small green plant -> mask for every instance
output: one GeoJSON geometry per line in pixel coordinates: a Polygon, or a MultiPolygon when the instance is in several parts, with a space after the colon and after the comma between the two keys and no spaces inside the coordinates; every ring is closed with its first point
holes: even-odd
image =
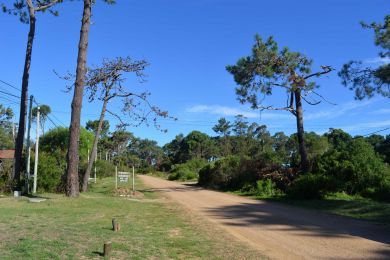
{"type": "Polygon", "coordinates": [[[271,197],[276,195],[281,192],[277,190],[276,184],[269,179],[264,179],[266,180],[258,180],[256,183],[256,195],[263,197],[271,197]]]}

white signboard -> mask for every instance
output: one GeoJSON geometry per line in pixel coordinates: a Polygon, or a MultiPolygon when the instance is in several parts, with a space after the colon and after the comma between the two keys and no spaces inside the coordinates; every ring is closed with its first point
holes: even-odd
{"type": "Polygon", "coordinates": [[[130,175],[130,173],[128,172],[118,172],[118,176],[119,182],[125,182],[127,183],[129,179],[130,175]]]}

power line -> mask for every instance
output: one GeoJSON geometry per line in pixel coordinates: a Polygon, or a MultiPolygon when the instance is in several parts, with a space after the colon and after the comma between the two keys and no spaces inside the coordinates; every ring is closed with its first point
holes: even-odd
{"type": "MultiPolygon", "coordinates": [[[[56,127],[59,127],[53,120],[49,115],[46,115],[47,119],[56,127]]],[[[52,114],[52,115],[59,123],[65,127],[67,126],[64,123],[54,116],[54,114],[52,114]]],[[[37,102],[35,98],[34,98],[33,102],[38,106],[39,106],[41,105],[37,102]]]]}
{"type": "Polygon", "coordinates": [[[16,90],[20,91],[22,90],[12,85],[11,84],[4,81],[0,79],[0,82],[16,90]]]}
{"type": "Polygon", "coordinates": [[[0,97],[0,98],[15,104],[19,105],[19,103],[14,100],[1,96],[0,97]]]}
{"type": "Polygon", "coordinates": [[[380,130],[367,134],[363,135],[363,137],[372,135],[376,133],[382,132],[390,129],[390,127],[386,127],[386,128],[380,130]]]}
{"type": "Polygon", "coordinates": [[[14,97],[15,97],[19,99],[21,97],[4,91],[0,90],[0,94],[1,93],[14,97]]]}
{"type": "Polygon", "coordinates": [[[53,118],[57,120],[59,123],[65,127],[67,126],[53,114],[50,115],[54,117],[53,118]]]}

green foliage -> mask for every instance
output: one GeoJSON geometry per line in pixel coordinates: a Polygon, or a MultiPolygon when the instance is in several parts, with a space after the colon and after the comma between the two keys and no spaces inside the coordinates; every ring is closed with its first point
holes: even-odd
{"type": "Polygon", "coordinates": [[[0,193],[9,192],[11,191],[11,187],[12,187],[10,180],[11,175],[13,170],[13,161],[11,160],[5,160],[0,163],[0,193]]]}
{"type": "MultiPolygon", "coordinates": [[[[38,174],[39,182],[38,187],[40,192],[47,191],[51,192],[62,189],[61,177],[66,168],[66,157],[69,138],[69,129],[64,127],[58,127],[47,132],[40,140],[40,153],[38,174]]],[[[94,137],[94,135],[83,128],[80,129],[80,138],[79,153],[80,159],[79,174],[82,175],[86,168],[88,153],[88,149],[92,144],[94,137]]]]}
{"type": "Polygon", "coordinates": [[[281,193],[280,192],[277,188],[275,183],[270,179],[267,179],[263,180],[258,180],[256,183],[256,195],[263,197],[271,197],[281,193]]]}
{"type": "MultiPolygon", "coordinates": [[[[377,66],[369,66],[371,67],[363,66],[363,61],[351,61],[345,64],[344,64],[341,70],[338,74],[341,78],[342,84],[350,89],[355,91],[355,98],[360,100],[366,98],[370,98],[377,94],[387,97],[390,96],[389,88],[390,82],[390,64],[386,64],[377,66]]],[[[380,58],[390,58],[390,15],[385,16],[383,24],[373,22],[372,24],[361,23],[364,28],[373,30],[375,34],[375,45],[380,47],[381,51],[379,53],[380,58]]]]}
{"type": "Polygon", "coordinates": [[[388,179],[382,180],[382,181],[377,188],[376,187],[374,191],[371,195],[371,197],[377,200],[390,202],[390,175],[386,178],[388,179]]]}
{"type": "Polygon", "coordinates": [[[241,159],[239,156],[228,156],[228,157],[221,159],[209,164],[202,168],[199,172],[199,179],[198,181],[200,185],[216,189],[230,189],[234,186],[236,186],[235,180],[237,180],[237,176],[240,172],[239,170],[241,159]]]}
{"type": "Polygon", "coordinates": [[[6,129],[0,126],[0,149],[13,149],[15,145],[14,146],[14,141],[11,133],[6,129]]]}
{"type": "MultiPolygon", "coordinates": [[[[49,153],[56,158],[58,163],[65,161],[68,147],[69,139],[69,129],[64,127],[60,127],[53,129],[45,134],[40,140],[40,149],[45,152],[49,153]]],[[[88,149],[90,149],[94,139],[94,135],[82,127],[80,131],[79,151],[80,161],[87,160],[88,156],[88,149]]]]}
{"type": "MultiPolygon", "coordinates": [[[[11,15],[18,16],[21,23],[28,24],[30,23],[26,0],[14,0],[12,7],[13,8],[9,7],[2,3],[1,6],[3,12],[11,15]]],[[[53,0],[40,0],[42,1],[35,0],[31,0],[31,2],[34,12],[44,12],[48,10],[52,15],[57,16],[59,15],[58,11],[53,10],[51,7],[55,4],[61,3],[64,1],[62,0],[55,1],[53,0]]]]}
{"type": "Polygon", "coordinates": [[[183,166],[184,167],[179,167],[168,176],[168,180],[180,180],[182,181],[193,180],[197,179],[198,175],[197,173],[183,166]]]}
{"type": "Polygon", "coordinates": [[[183,163],[189,160],[194,159],[200,159],[209,160],[217,156],[219,151],[217,144],[214,139],[210,138],[208,135],[198,131],[191,131],[187,136],[179,135],[173,140],[169,143],[164,146],[163,149],[171,164],[183,163]]]}
{"type": "Polygon", "coordinates": [[[158,167],[162,160],[163,155],[163,151],[158,145],[156,141],[147,139],[142,139],[134,137],[128,146],[127,151],[129,156],[133,158],[138,158],[138,162],[136,162],[142,169],[143,167],[143,172],[148,173],[148,172],[153,172],[156,170],[155,167],[156,165],[158,167]]]}
{"type": "MultiPolygon", "coordinates": [[[[86,128],[87,130],[92,132],[95,133],[97,132],[97,129],[99,124],[99,120],[88,120],[86,124],[86,128]]],[[[102,128],[100,134],[101,136],[105,136],[107,135],[109,131],[110,125],[108,120],[104,120],[103,123],[102,128]]]]}
{"type": "Polygon", "coordinates": [[[287,195],[292,198],[297,199],[318,199],[322,198],[329,192],[337,186],[337,181],[332,177],[319,174],[306,174],[302,175],[295,180],[289,189],[287,189],[287,195]]]}
{"type": "Polygon", "coordinates": [[[64,164],[61,168],[58,164],[56,158],[45,152],[41,152],[39,155],[38,172],[38,184],[37,186],[38,192],[56,192],[61,183],[61,176],[64,174],[65,170],[64,164]]]}
{"type": "MultiPolygon", "coordinates": [[[[329,144],[327,138],[324,136],[320,136],[313,132],[307,132],[304,134],[305,144],[307,151],[308,158],[311,164],[312,164],[323,154],[329,149],[329,144]]],[[[295,166],[299,164],[300,157],[299,152],[297,148],[298,146],[298,142],[297,135],[293,134],[287,143],[288,148],[291,152],[291,165],[295,166]]]]}
{"type": "Polygon", "coordinates": [[[361,138],[350,140],[347,145],[333,149],[327,152],[318,160],[315,168],[318,173],[329,175],[335,177],[343,183],[342,190],[352,194],[363,192],[369,188],[378,186],[388,173],[388,170],[380,157],[375,152],[372,146],[363,139],[361,138]]]}
{"type": "Polygon", "coordinates": [[[224,118],[220,118],[218,121],[218,122],[213,128],[212,127],[213,131],[222,136],[228,136],[230,134],[230,130],[232,126],[231,123],[224,118]]]}
{"type": "Polygon", "coordinates": [[[97,170],[97,176],[98,178],[111,177],[115,175],[115,165],[107,161],[103,160],[97,160],[95,164],[95,166],[97,170]]]}
{"type": "MultiPolygon", "coordinates": [[[[258,93],[270,96],[273,92],[274,87],[283,86],[290,92],[295,90],[289,88],[298,83],[291,75],[302,74],[308,75],[311,71],[311,67],[312,61],[299,52],[290,52],[286,46],[280,50],[278,44],[274,41],[273,36],[264,41],[258,34],[255,38],[255,43],[252,49],[252,55],[239,59],[235,65],[225,67],[234,77],[235,82],[240,86],[236,90],[237,97],[241,103],[249,103],[255,109],[262,107],[262,99],[258,99],[258,93]]],[[[305,90],[311,90],[316,85],[312,82],[300,82],[302,86],[305,90]]]]}
{"type": "Polygon", "coordinates": [[[193,180],[198,178],[198,173],[207,163],[208,162],[203,159],[192,159],[183,164],[177,164],[172,166],[171,172],[168,177],[169,180],[184,180],[182,181],[189,180],[193,180]]]}

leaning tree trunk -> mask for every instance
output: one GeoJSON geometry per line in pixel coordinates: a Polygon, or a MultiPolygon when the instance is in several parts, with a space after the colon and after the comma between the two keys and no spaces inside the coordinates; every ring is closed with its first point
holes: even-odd
{"type": "Polygon", "coordinates": [[[88,191],[88,182],[92,169],[96,154],[98,142],[103,124],[104,120],[104,116],[105,114],[108,101],[107,94],[104,100],[102,109],[99,120],[98,127],[95,134],[93,145],[90,155],[87,169],[84,175],[83,180],[82,191],[84,192],[88,191]]]}
{"type": "Polygon", "coordinates": [[[66,195],[70,197],[77,197],[79,194],[79,179],[78,175],[79,153],[80,121],[84,86],[84,79],[86,72],[86,62],[87,56],[88,38],[90,26],[91,10],[92,5],[91,0],[84,0],[84,5],[82,23],[79,42],[75,85],[74,90],[74,94],[72,104],[72,108],[70,128],[70,135],[68,152],[67,157],[68,164],[67,173],[66,195]]]}
{"type": "Polygon", "coordinates": [[[15,165],[13,177],[12,179],[19,188],[20,184],[20,180],[22,161],[23,150],[24,138],[26,126],[27,111],[28,101],[28,88],[30,68],[31,62],[33,45],[35,33],[35,24],[36,20],[35,15],[35,11],[32,5],[31,0],[28,0],[29,22],[30,26],[29,29],[25,59],[23,75],[22,82],[21,99],[18,132],[16,140],[15,149],[15,165]]]}
{"type": "Polygon", "coordinates": [[[297,129],[297,133],[299,149],[300,157],[301,157],[300,166],[302,172],[306,173],[310,170],[308,158],[305,144],[304,139],[303,113],[302,104],[301,90],[299,89],[294,92],[295,96],[296,109],[297,129]]]}

